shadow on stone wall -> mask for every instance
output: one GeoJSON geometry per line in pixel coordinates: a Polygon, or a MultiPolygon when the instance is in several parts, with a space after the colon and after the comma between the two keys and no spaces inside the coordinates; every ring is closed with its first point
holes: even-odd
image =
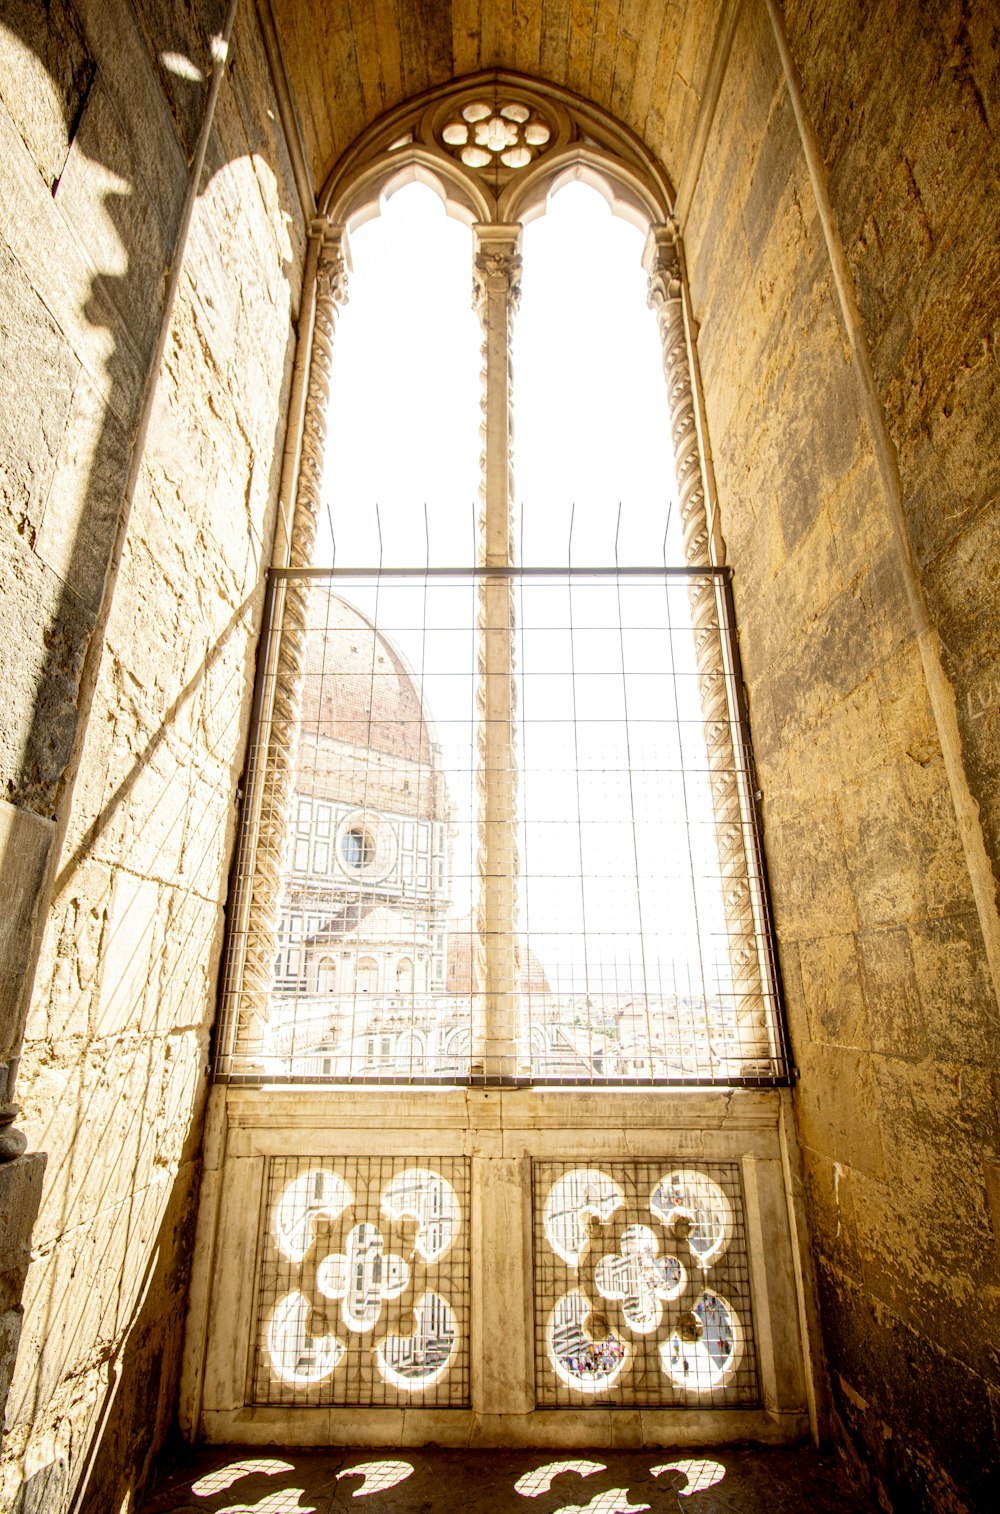
{"type": "Polygon", "coordinates": [[[48,1514],[65,1506],[73,1478],[77,1514],[104,1514],[121,1508],[127,1496],[142,1488],[151,1473],[154,1456],[169,1428],[175,1411],[176,1377],[170,1362],[180,1356],[195,1220],[199,1166],[190,1161],[179,1174],[142,1277],[138,1303],[127,1320],[122,1344],[109,1360],[103,1390],[93,1409],[98,1431],[84,1468],[71,1468],[64,1452],[26,1478],[15,1499],[10,1514],[48,1514]]]}
{"type": "MultiPolygon", "coordinates": [[[[182,647],[155,591],[169,598],[170,584],[150,584],[150,597],[134,607],[136,666],[125,672],[117,694],[141,713],[125,765],[109,745],[101,779],[112,779],[110,794],[81,769],[141,457],[135,452],[193,154],[205,109],[213,39],[222,29],[226,0],[192,6],[132,5],[129,0],[0,0],[0,94],[21,137],[4,168],[15,180],[1,241],[12,327],[6,471],[0,477],[0,530],[14,559],[8,623],[0,628],[12,653],[5,678],[4,807],[15,819],[0,875],[14,880],[5,908],[34,931],[0,932],[0,969],[14,974],[0,1027],[0,1060],[9,1062],[13,1084],[46,920],[36,906],[46,865],[59,904],[36,983],[31,1066],[21,1074],[38,1143],[50,1148],[44,1200],[28,1286],[30,1300],[9,1432],[9,1452],[29,1473],[13,1506],[22,1512],[59,1509],[85,1478],[84,1508],[118,1508],[125,1489],[139,1484],[174,1410],[197,1183],[196,1161],[235,799],[248,713],[265,557],[281,456],[283,403],[275,403],[269,456],[247,444],[254,480],[243,480],[244,560],[233,569],[254,585],[250,595],[233,594],[230,616],[218,636],[197,592],[181,603],[189,638],[182,647]],[[23,867],[21,820],[46,826],[46,846],[33,873],[23,867]],[[34,402],[31,374],[50,398],[35,427],[20,424],[34,402]],[[142,667],[150,665],[165,707],[159,710],[142,667]],[[182,809],[181,840],[164,816],[182,809]],[[188,748],[204,755],[204,771],[192,772],[188,748]]],[[[271,173],[285,226],[299,219],[275,115],[253,77],[233,107],[228,131],[216,120],[201,186],[201,197],[241,160],[271,173]]],[[[234,61],[222,90],[239,94],[239,30],[252,45],[245,63],[260,72],[254,8],[240,6],[234,61]]],[[[212,520],[195,569],[210,581],[222,578],[233,542],[211,540],[212,520]]],[[[214,415],[212,392],[172,375],[183,401],[214,415]]],[[[293,332],[286,315],[276,395],[288,379],[293,332]]],[[[226,401],[230,374],[200,351],[226,401]]],[[[178,484],[197,483],[201,457],[187,457],[178,484]]],[[[16,1217],[27,1239],[36,1205],[22,1206],[16,1217]]],[[[275,276],[294,286],[293,251],[275,276]]],[[[17,1334],[2,1336],[12,1366],[17,1334]]]]}

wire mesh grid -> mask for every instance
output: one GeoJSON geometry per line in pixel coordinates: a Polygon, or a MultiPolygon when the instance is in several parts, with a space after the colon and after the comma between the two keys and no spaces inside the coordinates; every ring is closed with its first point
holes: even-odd
{"type": "Polygon", "coordinates": [[[258,1247],[254,1333],[248,1375],[250,1404],[462,1407],[469,1401],[469,1163],[460,1158],[304,1157],[269,1160],[258,1247]]]}
{"type": "Polygon", "coordinates": [[[518,760],[521,790],[522,928],[529,964],[524,1006],[534,1070],[563,1081],[715,1081],[776,1072],[776,1006],[768,968],[765,902],[756,869],[747,747],[723,669],[724,589],[697,577],[605,575],[526,580],[518,583],[518,760]],[[697,637],[692,624],[692,584],[702,589],[702,604],[697,637]]]}
{"type": "Polygon", "coordinates": [[[741,1179],[738,1164],[667,1161],[660,1163],[596,1163],[537,1162],[533,1163],[536,1367],[536,1400],[547,1407],[626,1406],[728,1407],[756,1405],[759,1396],[741,1179]]]}
{"type": "Polygon", "coordinates": [[[230,1077],[410,1083],[516,1079],[593,1084],[770,1082],[787,1076],[776,968],[726,580],[688,570],[448,572],[301,574],[300,690],[292,700],[282,685],[280,648],[266,650],[230,922],[219,1071],[230,1077]]]}

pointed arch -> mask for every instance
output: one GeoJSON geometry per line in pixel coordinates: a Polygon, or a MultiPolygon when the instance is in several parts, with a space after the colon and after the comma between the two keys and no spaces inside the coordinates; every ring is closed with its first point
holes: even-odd
{"type": "Polygon", "coordinates": [[[379,213],[380,203],[407,182],[422,181],[439,194],[448,212],[466,224],[501,224],[529,220],[543,211],[548,197],[569,180],[582,179],[599,190],[615,213],[644,228],[671,218],[675,194],[662,166],[637,137],[599,107],[547,82],[500,69],[465,77],[392,110],[362,134],[334,168],[319,198],[319,214],[335,226],[356,227],[379,213]]]}

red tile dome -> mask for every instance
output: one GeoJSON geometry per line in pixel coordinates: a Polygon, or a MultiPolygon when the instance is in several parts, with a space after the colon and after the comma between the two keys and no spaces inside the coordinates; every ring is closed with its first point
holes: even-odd
{"type": "Polygon", "coordinates": [[[425,716],[415,676],[394,644],[358,610],[331,592],[314,588],[310,593],[308,615],[310,630],[307,646],[302,706],[302,729],[306,733],[427,764],[436,760],[433,737],[425,716]]]}

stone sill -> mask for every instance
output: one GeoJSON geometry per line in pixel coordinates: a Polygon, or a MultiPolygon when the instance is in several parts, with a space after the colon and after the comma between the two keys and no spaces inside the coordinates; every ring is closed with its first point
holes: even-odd
{"type": "Polygon", "coordinates": [[[610,1408],[536,1410],[523,1414],[479,1414],[467,1409],[405,1410],[394,1408],[276,1407],[205,1411],[202,1423],[203,1439],[216,1444],[315,1446],[419,1446],[432,1443],[443,1447],[536,1448],[606,1448],[636,1449],[648,1446],[705,1447],[726,1443],[793,1444],[808,1439],[811,1427],[805,1410],[729,1409],[656,1409],[610,1408]]]}

